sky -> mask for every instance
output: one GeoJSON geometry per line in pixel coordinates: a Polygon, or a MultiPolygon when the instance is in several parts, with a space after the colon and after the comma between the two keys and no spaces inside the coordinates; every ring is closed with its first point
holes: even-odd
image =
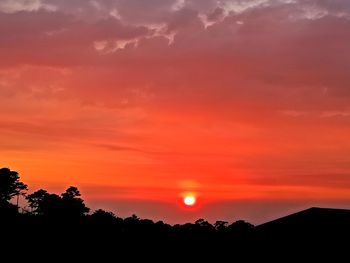
{"type": "Polygon", "coordinates": [[[256,224],[311,206],[350,208],[350,2],[345,0],[65,0],[0,0],[0,166],[16,170],[32,192],[41,187],[60,194],[70,185],[78,186],[88,207],[110,210],[123,218],[134,213],[141,217],[173,223],[192,222],[197,219],[233,221],[243,219],[256,224]],[[184,207],[182,199],[188,192],[196,196],[197,204],[190,209],[184,207]]]}

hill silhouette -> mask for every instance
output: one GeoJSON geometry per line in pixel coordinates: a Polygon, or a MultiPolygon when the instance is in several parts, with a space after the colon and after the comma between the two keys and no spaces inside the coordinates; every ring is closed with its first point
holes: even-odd
{"type": "Polygon", "coordinates": [[[243,258],[247,259],[267,259],[281,261],[280,254],[289,259],[297,258],[302,255],[313,260],[319,257],[324,258],[328,255],[333,261],[336,257],[347,255],[347,247],[350,230],[350,210],[325,208],[311,208],[256,226],[242,220],[231,223],[220,221],[211,224],[204,219],[199,219],[193,223],[170,225],[161,221],[155,222],[149,219],[142,219],[135,215],[125,218],[120,218],[111,212],[100,209],[91,212],[81,197],[78,188],[71,186],[60,195],[50,193],[42,189],[28,195],[28,186],[21,182],[18,173],[3,167],[0,171],[0,204],[1,248],[0,260],[7,253],[14,255],[28,257],[42,256],[44,252],[53,255],[58,258],[63,257],[62,261],[83,260],[90,260],[94,256],[100,261],[126,257],[132,261],[137,259],[150,260],[168,260],[187,261],[191,258],[196,261],[212,259],[216,262],[224,261],[228,258],[235,259],[243,258]],[[10,200],[18,200],[18,196],[24,196],[28,204],[28,209],[19,209],[18,204],[14,205],[10,200]]]}

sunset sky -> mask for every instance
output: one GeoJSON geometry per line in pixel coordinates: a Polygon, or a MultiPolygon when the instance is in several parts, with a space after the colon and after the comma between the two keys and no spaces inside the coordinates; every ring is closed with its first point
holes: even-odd
{"type": "Polygon", "coordinates": [[[40,188],[59,193],[71,185],[78,186],[88,207],[110,210],[123,218],[134,213],[141,217],[173,223],[181,223],[198,219],[234,221],[244,219],[255,224],[310,206],[350,208],[350,1],[345,0],[20,0],[0,0],[0,167],[8,167],[19,172],[22,180],[29,185],[30,193],[40,188]],[[197,196],[197,204],[189,210],[184,207],[182,199],[187,192],[197,196]]]}

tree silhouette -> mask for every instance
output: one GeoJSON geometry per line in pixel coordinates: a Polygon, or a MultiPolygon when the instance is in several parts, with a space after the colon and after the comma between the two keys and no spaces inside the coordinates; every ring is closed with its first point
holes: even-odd
{"type": "Polygon", "coordinates": [[[238,220],[227,227],[228,231],[237,235],[241,235],[245,234],[255,226],[252,224],[243,220],[238,220]]]}
{"type": "Polygon", "coordinates": [[[10,217],[15,216],[18,212],[18,200],[20,195],[24,195],[27,189],[27,185],[20,181],[19,175],[17,171],[12,171],[8,168],[1,168],[0,171],[0,215],[3,215],[5,217],[10,217]],[[10,204],[10,200],[17,195],[17,205],[10,204]]]}
{"type": "Polygon", "coordinates": [[[62,217],[63,212],[62,201],[61,197],[56,194],[49,194],[49,193],[44,196],[44,197],[41,204],[39,205],[38,209],[39,213],[46,216],[47,217],[54,218],[58,218],[62,217]]]}
{"type": "Polygon", "coordinates": [[[31,194],[26,196],[26,199],[31,209],[32,213],[38,214],[42,214],[44,199],[47,198],[48,192],[45,190],[41,189],[31,194]]]}
{"type": "Polygon", "coordinates": [[[72,199],[77,198],[81,196],[80,192],[77,187],[71,186],[65,191],[65,192],[61,194],[62,198],[65,199],[72,199]]]}
{"type": "Polygon", "coordinates": [[[90,217],[94,222],[105,224],[109,224],[117,221],[117,219],[114,213],[106,211],[102,209],[99,209],[95,211],[90,217]]]}
{"type": "Polygon", "coordinates": [[[72,186],[70,186],[65,192],[61,194],[62,205],[62,209],[65,216],[74,217],[79,217],[83,216],[89,212],[90,210],[85,204],[83,199],[80,198],[81,195],[79,191],[76,187],[72,186]]]}
{"type": "Polygon", "coordinates": [[[62,212],[62,202],[61,197],[55,194],[51,194],[46,191],[46,190],[41,189],[29,195],[26,198],[26,199],[31,209],[33,214],[42,215],[48,217],[60,216],[62,212]]]}
{"type": "Polygon", "coordinates": [[[227,221],[221,221],[219,220],[215,222],[214,225],[215,229],[219,231],[223,231],[226,230],[228,223],[227,221]]]}
{"type": "Polygon", "coordinates": [[[195,225],[202,227],[211,227],[211,224],[205,220],[201,218],[202,219],[199,219],[195,221],[195,225]]]}
{"type": "Polygon", "coordinates": [[[60,196],[55,194],[50,194],[45,190],[41,189],[27,196],[26,198],[33,213],[38,215],[42,215],[48,217],[56,217],[60,218],[65,217],[79,217],[83,216],[91,210],[85,206],[83,199],[79,198],[80,194],[79,190],[75,187],[71,186],[60,196]]]}
{"type": "MultiPolygon", "coordinates": [[[[160,245],[166,244],[166,241],[173,241],[181,245],[183,250],[189,252],[188,248],[194,244],[201,249],[196,252],[203,251],[208,252],[213,250],[218,251],[224,251],[224,242],[229,241],[240,248],[245,244],[245,240],[251,236],[253,225],[241,220],[229,225],[224,221],[217,221],[213,225],[204,219],[199,219],[193,223],[171,226],[161,221],[155,222],[149,219],[142,219],[134,214],[124,219],[117,217],[111,212],[100,209],[89,215],[90,210],[85,204],[77,187],[73,186],[68,187],[62,194],[49,193],[47,190],[41,189],[25,196],[30,209],[29,213],[18,213],[17,207],[9,202],[12,198],[25,193],[27,186],[20,181],[18,173],[7,168],[1,168],[0,173],[0,225],[5,226],[10,236],[15,238],[23,234],[24,229],[31,236],[38,236],[41,243],[44,237],[48,239],[55,238],[63,240],[64,244],[74,247],[75,243],[89,241],[98,246],[100,241],[112,237],[129,246],[143,246],[147,244],[151,244],[150,240],[157,239],[160,245]],[[74,231],[75,235],[73,239],[68,238],[74,231]],[[97,237],[92,240],[92,236],[97,237]]],[[[1,235],[5,232],[4,227],[1,231],[1,235]]]]}
{"type": "Polygon", "coordinates": [[[0,171],[0,203],[7,202],[9,202],[13,197],[25,194],[25,193],[27,189],[27,185],[20,181],[19,178],[18,172],[14,171],[12,171],[8,168],[1,168],[0,171]]]}

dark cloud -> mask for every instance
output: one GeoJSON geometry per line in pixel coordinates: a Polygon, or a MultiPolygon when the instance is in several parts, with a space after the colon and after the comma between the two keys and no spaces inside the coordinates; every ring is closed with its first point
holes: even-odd
{"type": "Polygon", "coordinates": [[[147,1],[139,0],[117,0],[116,7],[119,13],[124,20],[130,23],[145,24],[159,23],[163,23],[172,12],[172,7],[176,0],[151,0],[147,1]]]}
{"type": "Polygon", "coordinates": [[[144,26],[137,26],[125,25],[119,20],[111,17],[90,22],[83,21],[78,19],[72,15],[68,15],[60,12],[51,12],[41,11],[26,12],[24,11],[11,14],[0,13],[0,33],[2,36],[2,43],[0,50],[2,57],[1,65],[28,64],[54,66],[55,65],[71,65],[84,64],[90,61],[99,60],[98,55],[94,47],[95,41],[112,41],[133,39],[142,36],[147,36],[152,32],[144,26]]]}
{"type": "Polygon", "coordinates": [[[74,16],[68,15],[63,13],[55,12],[50,12],[42,10],[30,12],[25,11],[9,14],[0,12],[0,32],[2,40],[2,44],[4,44],[11,40],[12,44],[23,41],[25,37],[29,38],[48,33],[61,30],[74,25],[75,21],[74,16]]]}
{"type": "Polygon", "coordinates": [[[195,11],[188,9],[181,9],[181,10],[174,12],[169,20],[167,27],[169,32],[184,29],[188,29],[188,27],[193,28],[193,25],[197,30],[201,30],[203,26],[200,21],[198,17],[198,13],[195,11]]]}
{"type": "Polygon", "coordinates": [[[213,22],[215,22],[221,18],[223,18],[224,14],[224,12],[225,12],[223,8],[216,8],[216,9],[207,15],[207,17],[208,21],[213,22]]]}
{"type": "MultiPolygon", "coordinates": [[[[132,102],[135,95],[146,101],[157,100],[169,104],[177,104],[179,100],[188,105],[212,104],[217,106],[245,101],[252,98],[265,100],[273,94],[279,97],[285,106],[295,107],[297,96],[304,100],[314,100],[315,107],[321,104],[325,96],[343,97],[348,95],[349,75],[348,63],[350,59],[348,32],[350,28],[349,19],[335,13],[312,17],[313,11],[319,7],[328,8],[329,2],[285,3],[278,1],[270,5],[257,6],[240,13],[232,13],[205,29],[199,18],[199,13],[194,9],[196,5],[178,10],[170,8],[176,1],[142,1],[118,1],[96,2],[102,6],[119,5],[136,12],[138,8],[146,13],[148,7],[158,6],[161,14],[166,8],[170,13],[161,19],[168,26],[154,36],[156,31],[145,26],[133,26],[112,16],[90,20],[81,20],[74,9],[79,6],[79,1],[73,3],[63,2],[57,12],[42,11],[7,14],[1,13],[0,33],[4,36],[0,51],[2,55],[1,65],[31,64],[53,66],[83,65],[97,68],[84,78],[79,75],[71,77],[75,87],[66,91],[75,94],[79,94],[80,84],[86,84],[84,88],[85,94],[89,95],[89,90],[93,91],[93,97],[97,99],[102,95],[102,100],[113,100],[113,94],[125,96],[132,102]],[[169,46],[169,41],[164,34],[171,33],[175,34],[173,43],[169,46]],[[94,82],[100,82],[99,90],[90,88],[94,82]],[[117,52],[110,52],[117,50],[120,40],[125,42],[117,52]],[[100,46],[101,52],[95,49],[96,40],[100,46]],[[310,14],[301,11],[308,10],[310,14]]],[[[212,9],[208,16],[209,20],[223,15],[223,8],[212,9]]],[[[89,8],[100,9],[95,5],[88,3],[89,8]]],[[[56,5],[53,1],[48,4],[56,5]]]]}
{"type": "Polygon", "coordinates": [[[124,146],[113,144],[114,145],[106,144],[102,144],[98,145],[95,146],[99,147],[104,148],[108,150],[115,151],[129,151],[134,152],[149,153],[149,152],[138,148],[126,146],[124,146]]]}

